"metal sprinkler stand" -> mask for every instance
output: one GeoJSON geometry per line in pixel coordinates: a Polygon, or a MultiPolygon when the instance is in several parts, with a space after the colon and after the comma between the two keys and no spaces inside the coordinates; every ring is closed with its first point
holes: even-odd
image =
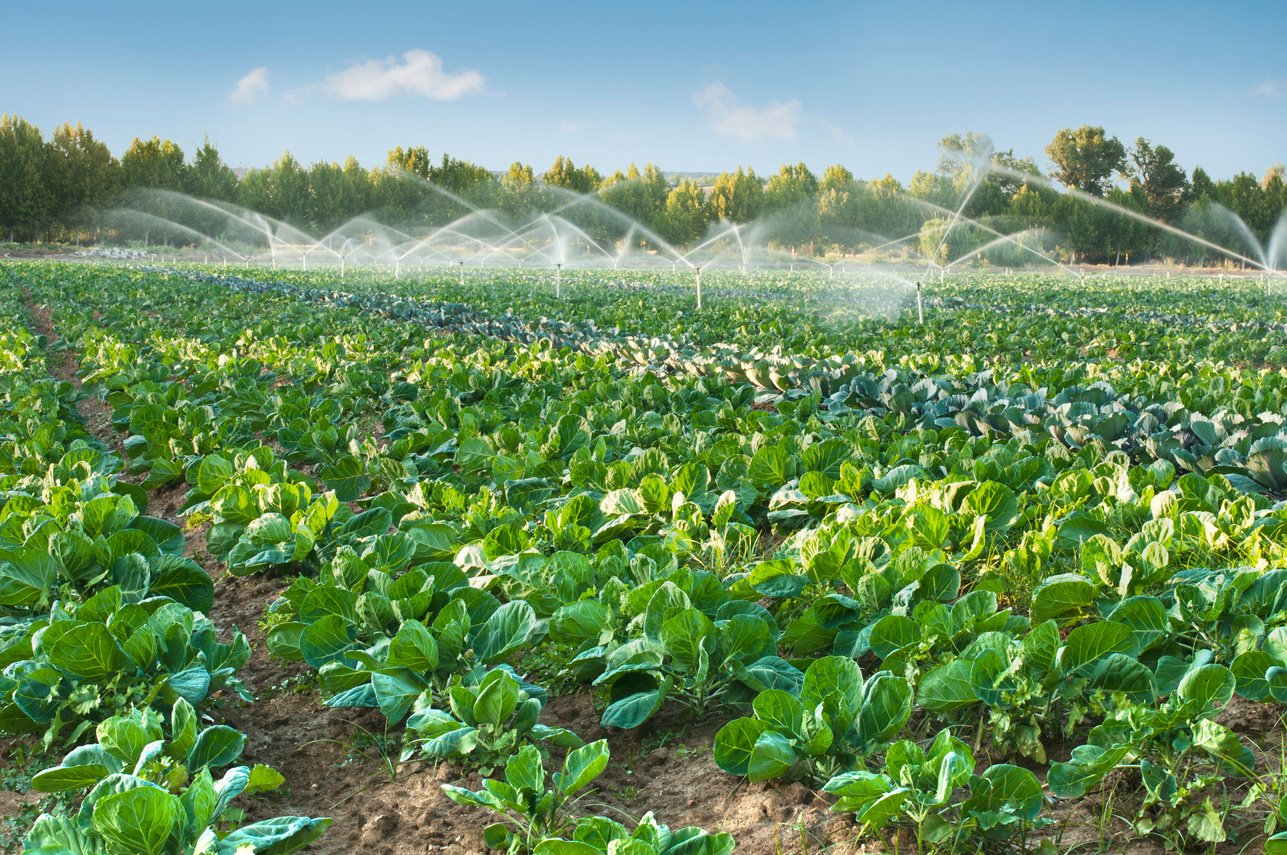
{"type": "Polygon", "coordinates": [[[695,270],[696,292],[696,308],[699,312],[702,308],[701,267],[696,267],[695,270]]]}
{"type": "Polygon", "coordinates": [[[918,321],[919,325],[924,325],[924,317],[922,297],[922,283],[918,280],[916,283],[916,297],[918,316],[918,321]]]}
{"type": "Polygon", "coordinates": [[[463,271],[464,265],[464,261],[460,259],[457,263],[459,267],[459,281],[461,285],[464,285],[464,275],[463,271]]]}
{"type": "Polygon", "coordinates": [[[561,299],[561,273],[562,263],[556,263],[556,299],[561,299]]]}

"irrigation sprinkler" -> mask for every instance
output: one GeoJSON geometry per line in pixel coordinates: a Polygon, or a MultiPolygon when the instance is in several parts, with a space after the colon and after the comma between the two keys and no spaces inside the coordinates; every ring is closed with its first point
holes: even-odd
{"type": "Polygon", "coordinates": [[[924,322],[924,317],[922,297],[922,283],[918,280],[916,283],[916,297],[918,316],[918,324],[923,326],[924,322]]]}
{"type": "Polygon", "coordinates": [[[459,281],[462,286],[464,285],[464,260],[458,260],[457,262],[459,269],[459,281]]]}
{"type": "Polygon", "coordinates": [[[395,279],[400,279],[400,257],[395,257],[395,279]]]}
{"type": "Polygon", "coordinates": [[[345,256],[340,254],[340,274],[341,278],[345,278],[345,256]]]}
{"type": "Polygon", "coordinates": [[[695,267],[696,296],[696,308],[699,312],[702,308],[701,267],[695,267]]]}
{"type": "Polygon", "coordinates": [[[835,265],[833,263],[828,265],[829,271],[828,280],[834,280],[835,265]]]}
{"type": "Polygon", "coordinates": [[[563,264],[561,263],[556,263],[556,299],[561,299],[561,271],[563,264]]]}

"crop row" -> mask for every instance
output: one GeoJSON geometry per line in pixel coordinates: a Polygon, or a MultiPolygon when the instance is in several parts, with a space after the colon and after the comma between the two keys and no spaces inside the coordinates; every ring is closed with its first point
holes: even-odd
{"type": "MultiPolygon", "coordinates": [[[[403,754],[504,771],[476,791],[448,788],[450,797],[506,817],[484,839],[510,851],[601,852],[625,835],[653,851],[728,851],[727,835],[573,816],[564,809],[608,764],[607,746],[541,722],[549,685],[580,686],[595,695],[604,727],[633,731],[663,715],[720,716],[714,759],[731,776],[798,779],[823,788],[866,834],[904,825],[923,843],[965,849],[1042,833],[1050,798],[1081,798],[1111,776],[1136,779],[1140,795],[1128,805],[1134,830],[1186,846],[1272,834],[1283,824],[1280,787],[1237,733],[1217,720],[1231,703],[1287,702],[1287,466],[1282,378],[1235,389],[1229,371],[1214,365],[1176,401],[1176,377],[1134,378],[1148,394],[1122,394],[1062,365],[1063,344],[1025,369],[929,372],[930,360],[855,372],[826,390],[791,384],[769,397],[713,359],[714,370],[641,372],[633,360],[551,344],[552,335],[504,336],[453,307],[450,335],[425,337],[424,316],[389,308],[374,294],[310,303],[305,292],[145,273],[94,270],[27,266],[13,273],[80,355],[84,383],[111,405],[128,473],[147,488],[186,484],[185,513],[210,523],[207,544],[233,574],[277,573],[293,579],[267,613],[269,652],[308,665],[328,706],[377,708],[403,734],[403,754]],[[537,645],[551,652],[539,673],[520,673],[515,653],[537,645]],[[567,752],[556,775],[544,772],[550,751],[567,752]]],[[[43,645],[51,607],[86,625],[206,610],[209,576],[166,585],[148,548],[78,589],[53,531],[102,535],[72,501],[42,536],[11,496],[2,509],[11,541],[55,576],[13,571],[6,621],[29,620],[5,651],[43,645]]],[[[96,628],[74,645],[95,660],[92,706],[60,675],[67,702],[44,721],[27,714],[15,683],[3,722],[79,744],[114,722],[179,743],[166,757],[192,764],[183,710],[234,680],[242,646],[199,651],[209,681],[199,698],[162,688],[101,685],[122,666],[96,628]]],[[[115,509],[107,517],[153,537],[156,564],[179,567],[182,533],[115,509]]],[[[145,501],[101,450],[69,449],[112,495],[145,501]]],[[[72,391],[26,369],[29,383],[50,385],[73,427],[72,391]]],[[[163,639],[195,639],[208,621],[198,616],[163,639]]],[[[52,456],[25,477],[57,478],[52,456]]],[[[96,786],[80,772],[58,773],[75,786],[96,786]]],[[[540,330],[586,329],[590,316],[540,330]]],[[[31,673],[7,658],[5,676],[31,673]]]]}

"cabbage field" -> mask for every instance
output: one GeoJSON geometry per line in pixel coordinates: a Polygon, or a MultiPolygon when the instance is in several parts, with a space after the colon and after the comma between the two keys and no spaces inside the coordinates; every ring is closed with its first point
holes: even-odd
{"type": "Polygon", "coordinates": [[[0,841],[7,850],[59,855],[500,852],[548,855],[722,855],[729,852],[1287,852],[1287,307],[1280,282],[1192,277],[970,273],[924,284],[921,323],[911,277],[808,271],[707,271],[698,312],[691,272],[451,270],[416,275],[0,261],[0,841]]]}

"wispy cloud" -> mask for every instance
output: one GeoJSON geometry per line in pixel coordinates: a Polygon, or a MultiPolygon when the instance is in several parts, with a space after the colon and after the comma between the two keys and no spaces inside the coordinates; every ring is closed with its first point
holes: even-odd
{"type": "Polygon", "coordinates": [[[478,71],[468,69],[453,73],[444,72],[442,59],[431,51],[415,49],[405,52],[400,59],[391,56],[381,60],[374,59],[355,64],[344,70],[329,76],[322,82],[322,89],[344,100],[385,100],[396,96],[411,95],[437,100],[454,100],[482,92],[487,84],[484,76],[478,71]]]}
{"type": "Polygon", "coordinates": [[[1252,94],[1258,97],[1270,99],[1279,99],[1287,97],[1287,78],[1274,78],[1272,79],[1266,79],[1252,90],[1252,94]]]}
{"type": "Polygon", "coordinates": [[[252,104],[260,100],[270,92],[269,73],[267,67],[259,67],[250,71],[239,80],[228,96],[228,101],[234,105],[243,106],[252,104]]]}
{"type": "Polygon", "coordinates": [[[776,140],[795,140],[802,116],[802,105],[796,98],[786,101],[771,101],[758,108],[742,101],[722,82],[716,81],[692,94],[693,102],[703,114],[709,127],[718,135],[745,141],[776,140]]]}
{"type": "Polygon", "coordinates": [[[592,123],[587,120],[582,120],[568,119],[560,122],[559,127],[559,131],[561,135],[570,136],[576,136],[584,134],[590,127],[592,123]]]}
{"type": "Polygon", "coordinates": [[[830,135],[833,140],[846,146],[851,147],[855,145],[856,141],[852,135],[842,127],[825,116],[819,116],[817,119],[818,124],[830,135]]]}

